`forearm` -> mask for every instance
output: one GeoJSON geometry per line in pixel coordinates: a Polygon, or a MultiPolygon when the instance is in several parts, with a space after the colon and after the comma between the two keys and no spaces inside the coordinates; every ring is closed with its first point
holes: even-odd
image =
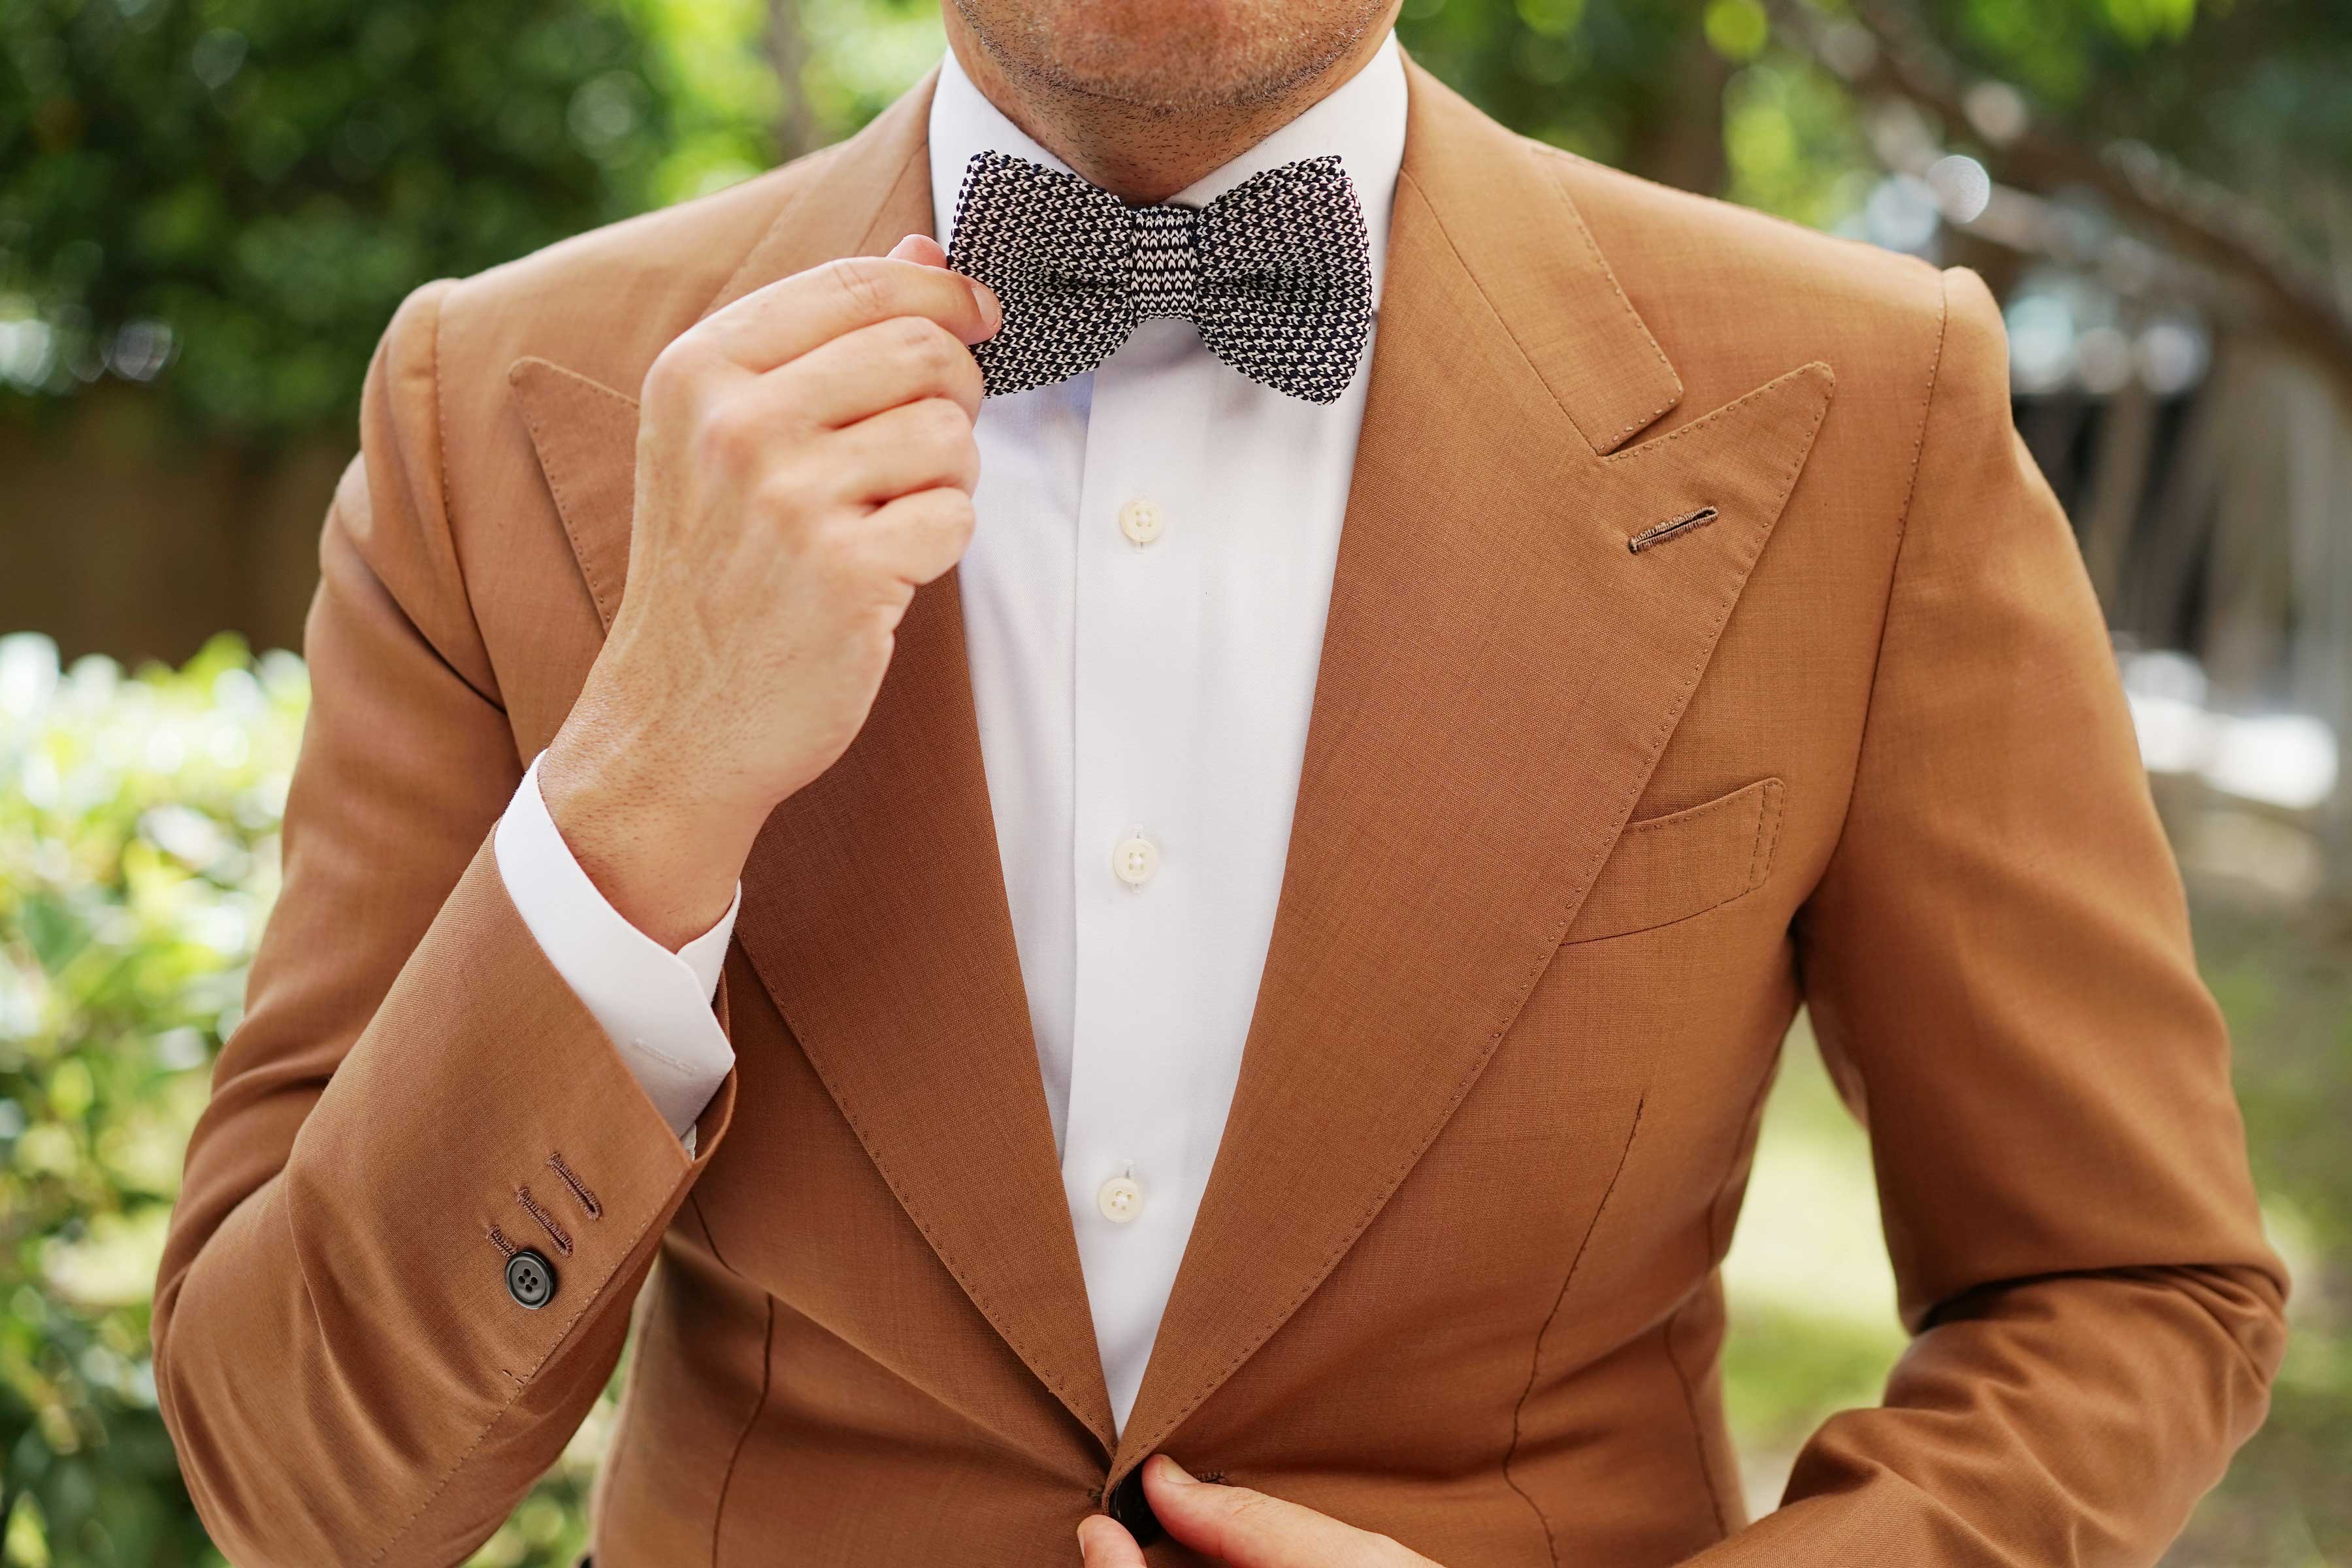
{"type": "MultiPolygon", "coordinates": [[[[215,1538],[241,1563],[448,1563],[487,1537],[555,1456],[611,1373],[633,1297],[696,1170],[594,1022],[548,964],[507,900],[487,850],[474,863],[302,1123],[283,1171],[242,1200],[164,1280],[158,1302],[157,1385],[194,1498],[215,1538]],[[506,1288],[507,1248],[545,1256],[558,1282],[544,1308],[528,1310],[506,1288]]],[[[732,1093],[723,1089],[698,1128],[704,1159],[719,1142],[732,1093]]]]}
{"type": "MultiPolygon", "coordinates": [[[[321,582],[305,636],[313,697],[286,812],[283,889],[251,969],[246,1016],[223,1047],[210,1102],[194,1130],[158,1279],[154,1320],[157,1394],[194,1502],[215,1540],[239,1564],[448,1563],[490,1531],[569,1436],[602,1386],[625,1327],[627,1302],[695,1169],[606,1037],[536,945],[504,890],[488,837],[521,775],[495,663],[474,619],[443,502],[434,368],[442,285],[404,306],[372,368],[362,411],[362,456],[345,474],[321,537],[321,582]],[[556,1275],[556,1292],[535,1310],[507,1289],[508,1248],[536,1250],[556,1275]]],[[[724,1087],[702,1115],[700,1149],[709,1155],[730,1101],[724,1087]]]]}
{"type": "Polygon", "coordinates": [[[2157,1268],[2048,1278],[1986,1289],[1954,1305],[1912,1343],[1893,1371],[1881,1406],[1846,1412],[1827,1422],[1801,1451],[1780,1510],[1689,1562],[1693,1568],[1759,1568],[1825,1563],[1944,1568],[2025,1568],[2154,1563],[2184,1523],[2189,1506],[2219,1479],[2230,1455],[2261,1422],[2283,1344],[2276,1283],[2252,1268],[2157,1268]]]}

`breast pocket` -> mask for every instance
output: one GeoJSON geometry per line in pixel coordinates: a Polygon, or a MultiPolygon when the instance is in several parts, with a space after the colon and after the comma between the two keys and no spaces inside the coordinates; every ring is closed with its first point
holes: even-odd
{"type": "Polygon", "coordinates": [[[1765,778],[1703,805],[1631,823],[1621,836],[1564,938],[1564,944],[1626,935],[1688,919],[1738,899],[1760,886],[1768,876],[1786,786],[1780,778],[1765,778]]]}

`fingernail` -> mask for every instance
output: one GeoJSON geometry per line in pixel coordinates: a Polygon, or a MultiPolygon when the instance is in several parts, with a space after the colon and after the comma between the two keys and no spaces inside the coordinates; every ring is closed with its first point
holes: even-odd
{"type": "Polygon", "coordinates": [[[919,239],[919,236],[910,234],[905,237],[894,246],[887,254],[887,258],[899,258],[901,252],[905,251],[909,245],[919,239]]]}
{"type": "Polygon", "coordinates": [[[1163,1479],[1181,1485],[1195,1485],[1200,1483],[1177,1462],[1165,1455],[1155,1456],[1160,1467],[1163,1479]]]}
{"type": "Polygon", "coordinates": [[[994,292],[987,284],[972,279],[971,283],[976,300],[981,309],[989,334],[992,336],[1002,325],[1003,315],[1002,305],[994,292]]]}
{"type": "Polygon", "coordinates": [[[1089,1555],[1088,1547],[1089,1533],[1083,1521],[1077,1528],[1076,1533],[1081,1554],[1082,1563],[1087,1560],[1089,1555]]]}

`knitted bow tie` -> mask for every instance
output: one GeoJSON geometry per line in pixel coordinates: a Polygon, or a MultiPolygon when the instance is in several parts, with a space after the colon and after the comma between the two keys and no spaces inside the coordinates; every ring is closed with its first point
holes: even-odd
{"type": "Polygon", "coordinates": [[[997,152],[981,152],[968,164],[956,207],[949,266],[992,287],[1004,308],[1001,331],[973,349],[990,395],[1026,391],[1090,371],[1112,354],[1139,321],[1159,315],[1189,320],[1213,353],[1242,374],[1281,393],[1319,405],[1338,400],[1355,374],[1371,320],[1371,285],[1365,223],[1351,182],[1336,154],[1298,161],[1259,174],[1200,208],[1131,205],[1076,176],[997,152]]]}

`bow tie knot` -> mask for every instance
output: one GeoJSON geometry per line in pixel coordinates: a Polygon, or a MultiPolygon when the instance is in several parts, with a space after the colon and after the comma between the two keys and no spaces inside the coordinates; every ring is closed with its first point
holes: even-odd
{"type": "Polygon", "coordinates": [[[1134,250],[1130,264],[1138,319],[1162,316],[1189,320],[1193,319],[1199,265],[1197,238],[1200,218],[1196,210],[1160,205],[1135,210],[1134,250]]]}
{"type": "Polygon", "coordinates": [[[1368,241],[1354,188],[1338,156],[1301,160],[1258,174],[1202,207],[1130,205],[1078,177],[1000,153],[982,152],[970,160],[957,204],[949,265],[991,286],[1005,309],[999,333],[973,348],[990,395],[1024,391],[1091,371],[1110,356],[1142,320],[1165,316],[1191,321],[1213,353],[1251,379],[1313,404],[1336,402],[1356,374],[1372,316],[1368,241]]]}

